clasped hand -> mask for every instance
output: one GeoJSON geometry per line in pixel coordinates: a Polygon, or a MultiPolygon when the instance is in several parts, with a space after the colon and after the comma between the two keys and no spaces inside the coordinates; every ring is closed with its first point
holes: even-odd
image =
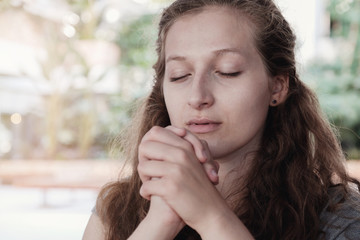
{"type": "Polygon", "coordinates": [[[171,234],[175,236],[181,229],[186,224],[190,226],[199,232],[206,221],[206,215],[210,215],[214,206],[218,205],[219,201],[224,201],[215,187],[219,180],[217,173],[219,166],[212,158],[207,143],[186,130],[171,126],[165,128],[159,127],[153,127],[143,138],[139,146],[139,159],[138,172],[143,184],[140,190],[141,197],[151,200],[150,208],[147,217],[154,221],[161,222],[163,228],[172,229],[171,234]]]}

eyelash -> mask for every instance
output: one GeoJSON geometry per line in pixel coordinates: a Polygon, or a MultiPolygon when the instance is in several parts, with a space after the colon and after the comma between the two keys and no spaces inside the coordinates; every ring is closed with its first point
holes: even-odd
{"type": "Polygon", "coordinates": [[[240,75],[242,73],[240,71],[238,72],[227,73],[219,72],[219,74],[225,77],[230,77],[228,78],[232,77],[236,77],[240,75]]]}
{"type": "Polygon", "coordinates": [[[189,74],[184,75],[179,77],[170,78],[170,81],[173,82],[180,80],[189,76],[191,75],[189,74]]]}
{"type": "MultiPolygon", "coordinates": [[[[229,73],[217,72],[221,75],[227,78],[236,77],[240,75],[242,73],[240,72],[235,72],[229,73]]],[[[170,78],[170,81],[173,82],[180,80],[189,76],[191,75],[189,74],[184,75],[179,77],[170,78]]]]}

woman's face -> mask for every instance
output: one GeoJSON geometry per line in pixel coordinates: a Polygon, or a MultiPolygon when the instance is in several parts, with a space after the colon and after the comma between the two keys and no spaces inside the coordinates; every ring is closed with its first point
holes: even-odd
{"type": "Polygon", "coordinates": [[[267,114],[269,105],[272,99],[271,86],[271,78],[267,73],[260,56],[255,47],[250,24],[245,17],[241,17],[232,10],[227,8],[211,7],[200,12],[180,17],[169,30],[165,42],[165,55],[166,67],[163,87],[166,106],[170,117],[171,124],[177,127],[186,128],[201,139],[206,140],[213,156],[216,160],[237,158],[257,147],[261,137],[267,114]]]}

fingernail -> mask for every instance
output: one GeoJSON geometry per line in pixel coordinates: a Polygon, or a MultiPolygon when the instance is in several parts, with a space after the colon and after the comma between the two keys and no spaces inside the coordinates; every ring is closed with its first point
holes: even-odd
{"type": "Polygon", "coordinates": [[[217,177],[218,177],[218,174],[216,170],[214,169],[212,169],[210,173],[212,176],[217,177]]]}

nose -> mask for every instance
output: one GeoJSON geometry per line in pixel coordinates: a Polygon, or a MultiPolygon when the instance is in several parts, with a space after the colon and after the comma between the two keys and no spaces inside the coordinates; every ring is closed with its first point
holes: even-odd
{"type": "Polygon", "coordinates": [[[207,108],[213,105],[214,101],[213,89],[212,88],[210,79],[206,76],[201,76],[203,77],[195,78],[192,81],[191,88],[189,92],[188,103],[188,105],[195,109],[200,110],[204,108],[207,108]]]}

